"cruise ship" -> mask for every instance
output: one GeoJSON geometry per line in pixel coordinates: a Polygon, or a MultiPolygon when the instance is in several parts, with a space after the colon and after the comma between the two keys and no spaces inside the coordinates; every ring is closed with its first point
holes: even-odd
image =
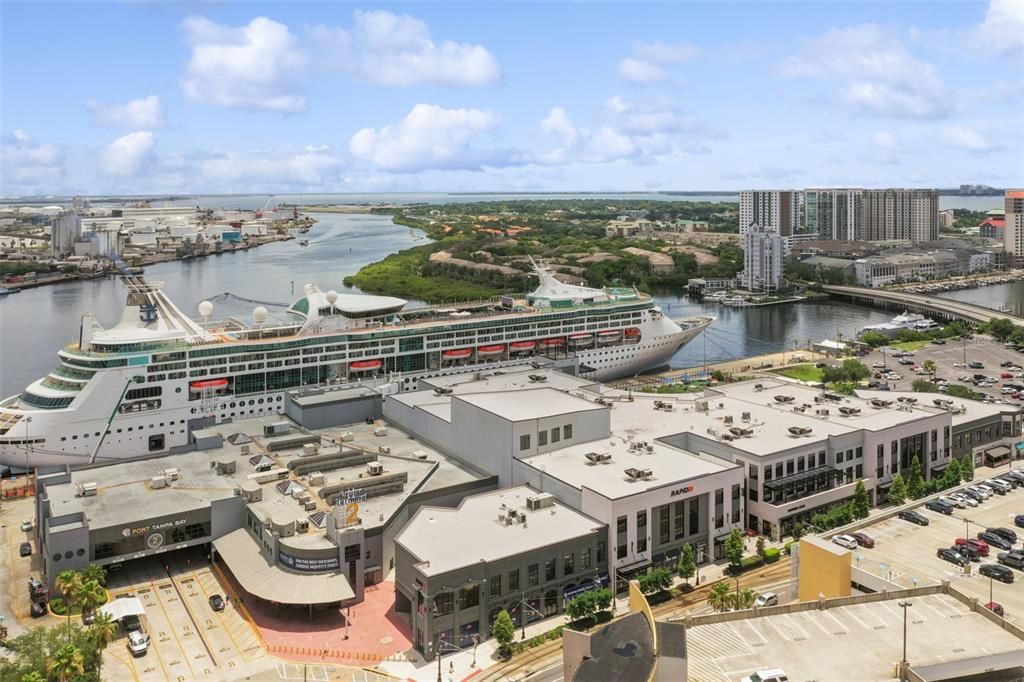
{"type": "Polygon", "coordinates": [[[647,295],[630,288],[593,288],[564,284],[543,267],[538,267],[539,287],[528,295],[498,297],[468,305],[412,307],[400,298],[323,291],[313,283],[305,285],[303,295],[276,316],[260,305],[251,310],[251,323],[235,317],[213,320],[214,305],[207,300],[198,305],[201,322],[182,313],[156,283],[140,277],[122,277],[128,295],[119,324],[104,330],[90,313],[82,315],[78,341],[59,351],[60,365],[17,395],[0,401],[0,464],[16,470],[55,464],[81,465],[190,450],[191,431],[238,419],[283,413],[285,392],[305,387],[374,384],[391,391],[413,390],[419,376],[468,371],[514,363],[533,357],[573,358],[587,376],[604,381],[665,365],[673,355],[713,320],[709,316],[673,321],[647,295]]]}

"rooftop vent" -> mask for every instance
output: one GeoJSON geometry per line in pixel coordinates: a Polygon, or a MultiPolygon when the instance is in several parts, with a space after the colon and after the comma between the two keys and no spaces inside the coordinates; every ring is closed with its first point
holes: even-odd
{"type": "Polygon", "coordinates": [[[390,446],[382,445],[378,448],[379,453],[384,454],[390,454],[391,450],[390,446]]]}
{"type": "Polygon", "coordinates": [[[753,435],[753,429],[744,427],[732,427],[728,430],[731,434],[737,437],[748,437],[753,435]]]}
{"type": "Polygon", "coordinates": [[[632,468],[626,468],[624,472],[629,479],[634,480],[649,479],[652,475],[651,470],[646,468],[632,468]]]}
{"type": "Polygon", "coordinates": [[[810,427],[802,426],[792,426],[788,428],[789,433],[795,436],[805,436],[811,434],[812,430],[810,427]]]}
{"type": "Polygon", "coordinates": [[[612,457],[611,453],[605,452],[589,452],[585,454],[585,458],[591,463],[598,463],[611,461],[612,457]]]}
{"type": "Polygon", "coordinates": [[[555,500],[554,496],[549,493],[543,493],[539,495],[528,497],[526,501],[528,510],[534,511],[545,508],[552,507],[554,504],[555,500]]]}
{"type": "Polygon", "coordinates": [[[858,407],[846,406],[842,406],[838,408],[841,414],[849,416],[858,414],[862,411],[858,407]]]}
{"type": "Polygon", "coordinates": [[[729,425],[733,424],[733,419],[732,415],[725,415],[723,418],[724,424],[729,425]]]}
{"type": "Polygon", "coordinates": [[[764,390],[764,388],[763,384],[759,383],[758,383],[754,385],[754,390],[755,392],[759,392],[764,390]]]}
{"type": "Polygon", "coordinates": [[[836,402],[840,402],[843,400],[843,396],[835,393],[826,392],[821,395],[824,399],[836,402]]]}
{"type": "Polygon", "coordinates": [[[77,496],[81,497],[97,495],[97,483],[93,482],[87,482],[78,485],[77,496]]]}
{"type": "Polygon", "coordinates": [[[829,416],[830,412],[829,408],[819,408],[815,410],[815,414],[819,416],[829,416]]]}
{"type": "Polygon", "coordinates": [[[751,415],[749,411],[745,411],[741,413],[741,421],[744,422],[750,422],[751,418],[751,415]]]}
{"type": "Polygon", "coordinates": [[[788,395],[775,395],[774,400],[779,403],[789,403],[794,401],[796,399],[792,396],[788,395]]]}
{"type": "Polygon", "coordinates": [[[369,462],[367,465],[367,473],[372,476],[378,476],[384,474],[384,467],[382,463],[378,462],[369,462]]]}

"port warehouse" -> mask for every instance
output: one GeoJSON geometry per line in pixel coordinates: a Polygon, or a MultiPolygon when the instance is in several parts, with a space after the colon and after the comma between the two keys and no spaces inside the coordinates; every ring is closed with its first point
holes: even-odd
{"type": "MultiPolygon", "coordinates": [[[[38,534],[48,584],[62,569],[114,564],[197,545],[206,546],[252,596],[308,608],[360,602],[363,588],[395,571],[397,607],[415,625],[414,635],[426,656],[437,633],[455,629],[464,636],[486,632],[499,604],[528,620],[560,611],[568,593],[605,582],[614,571],[626,576],[652,565],[675,565],[683,543],[692,544],[701,563],[723,556],[724,540],[733,528],[753,528],[777,538],[795,521],[852,497],[856,480],[863,476],[873,501],[880,501],[894,472],[906,472],[915,453],[929,477],[941,471],[952,457],[973,456],[980,462],[991,450],[1015,448],[1020,439],[1020,409],[976,403],[909,404],[870,396],[827,397],[819,390],[773,379],[742,382],[691,396],[644,396],[616,390],[558,371],[525,365],[484,372],[420,379],[420,390],[384,395],[370,388],[293,392],[286,397],[285,416],[273,415],[211,426],[193,433],[195,452],[78,470],[39,469],[37,484],[38,534]],[[401,541],[407,523],[442,508],[458,517],[473,513],[467,498],[523,487],[521,533],[532,535],[528,498],[546,496],[569,516],[578,513],[602,529],[584,536],[553,533],[550,542],[493,550],[481,569],[493,574],[477,601],[447,587],[482,578],[458,564],[439,578],[422,567],[444,562],[433,549],[401,541]],[[438,597],[446,618],[417,620],[418,608],[438,597]],[[274,591],[303,577],[314,577],[321,591],[274,591]],[[544,578],[530,583],[534,565],[544,578]],[[311,603],[308,593],[330,595],[311,603]]],[[[509,511],[493,509],[492,523],[509,511]]]]}

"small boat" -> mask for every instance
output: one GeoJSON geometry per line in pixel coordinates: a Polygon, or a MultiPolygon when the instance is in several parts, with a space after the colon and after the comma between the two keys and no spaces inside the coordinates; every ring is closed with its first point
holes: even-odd
{"type": "Polygon", "coordinates": [[[536,342],[532,341],[517,341],[511,343],[509,347],[512,352],[524,352],[532,350],[536,346],[536,342]]]}
{"type": "Polygon", "coordinates": [[[307,239],[302,239],[299,241],[299,245],[302,246],[308,246],[309,242],[307,239]]]}
{"type": "Polygon", "coordinates": [[[598,333],[598,343],[613,343],[623,336],[621,330],[606,330],[598,333]]]}
{"type": "Polygon", "coordinates": [[[229,380],[225,378],[221,378],[219,379],[213,379],[194,381],[189,384],[190,391],[195,392],[200,392],[206,389],[211,389],[215,390],[222,389],[226,389],[229,385],[229,380]]]}
{"type": "Polygon", "coordinates": [[[625,330],[625,336],[628,338],[632,338],[639,337],[641,334],[640,329],[636,328],[629,328],[625,330]]]}
{"type": "Polygon", "coordinates": [[[477,349],[477,353],[482,356],[493,355],[502,353],[506,346],[499,344],[497,345],[492,345],[482,346],[477,349]]]}
{"type": "Polygon", "coordinates": [[[4,296],[15,293],[19,293],[20,289],[9,289],[4,287],[0,287],[0,296],[4,296]]]}
{"type": "Polygon", "coordinates": [[[442,356],[446,359],[462,359],[470,357],[474,350],[470,348],[464,348],[462,349],[455,349],[443,351],[442,356]]]}
{"type": "Polygon", "coordinates": [[[578,347],[590,346],[593,342],[593,335],[588,333],[577,333],[569,336],[569,341],[573,346],[578,347]]]}
{"type": "Polygon", "coordinates": [[[548,347],[559,347],[565,345],[567,339],[559,337],[544,339],[540,341],[541,346],[548,347]]]}
{"type": "Polygon", "coordinates": [[[363,360],[355,361],[350,364],[350,370],[355,371],[368,371],[377,369],[382,366],[382,360],[378,359],[374,359],[372,360],[363,360]]]}

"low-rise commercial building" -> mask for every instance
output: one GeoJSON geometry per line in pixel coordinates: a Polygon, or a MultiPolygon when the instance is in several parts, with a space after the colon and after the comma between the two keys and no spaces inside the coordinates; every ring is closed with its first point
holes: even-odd
{"type": "Polygon", "coordinates": [[[647,250],[634,247],[626,247],[622,251],[646,260],[650,267],[652,273],[657,274],[670,274],[675,271],[674,261],[671,255],[647,250]]]}
{"type": "Polygon", "coordinates": [[[396,611],[410,615],[414,648],[429,659],[452,648],[470,646],[476,636],[486,640],[501,610],[507,610],[518,627],[562,612],[566,601],[587,590],[609,585],[607,535],[605,525],[559,502],[552,494],[539,492],[525,485],[467,497],[457,508],[421,507],[396,538],[396,611]]]}

